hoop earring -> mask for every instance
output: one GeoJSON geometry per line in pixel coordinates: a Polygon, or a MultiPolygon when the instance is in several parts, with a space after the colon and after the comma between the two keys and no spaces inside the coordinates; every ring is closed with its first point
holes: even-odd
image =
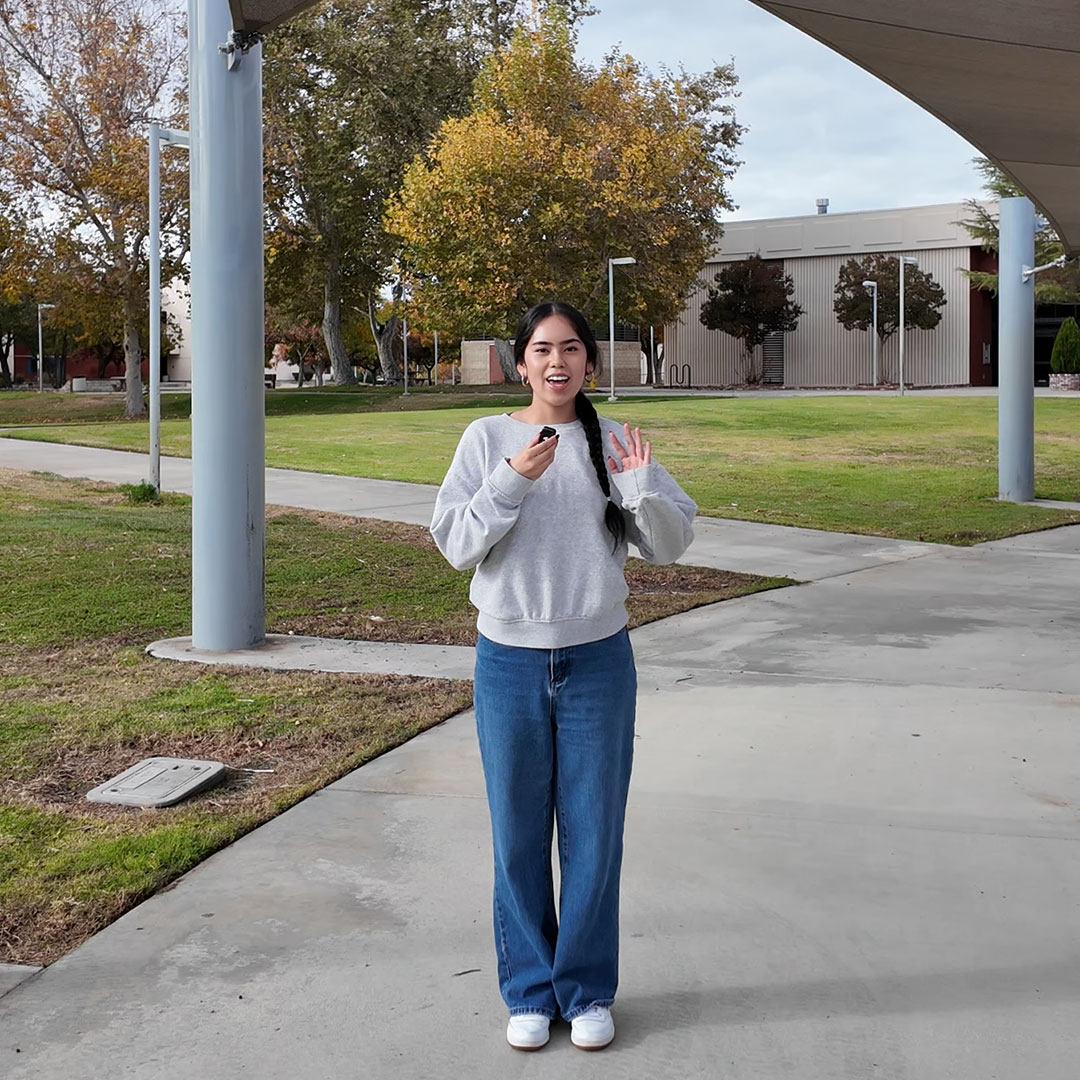
{"type": "Polygon", "coordinates": [[[528,375],[522,375],[521,380],[523,385],[528,386],[529,384],[528,375]]]}

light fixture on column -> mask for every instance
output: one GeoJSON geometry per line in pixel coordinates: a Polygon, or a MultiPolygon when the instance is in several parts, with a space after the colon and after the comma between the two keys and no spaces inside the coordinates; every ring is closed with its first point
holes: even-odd
{"type": "Polygon", "coordinates": [[[878,346],[879,342],[878,333],[878,282],[871,280],[864,280],[861,285],[872,293],[872,385],[876,387],[878,383],[878,346]]]}
{"type": "Polygon", "coordinates": [[[608,258],[609,307],[609,345],[610,387],[609,402],[615,402],[617,398],[615,392],[615,334],[613,268],[617,265],[631,265],[636,263],[636,259],[632,257],[608,258]]]}
{"type": "Polygon", "coordinates": [[[906,320],[905,307],[905,266],[911,266],[918,269],[919,263],[915,257],[901,255],[899,259],[899,384],[900,395],[905,394],[904,366],[905,324],[906,320]]]}

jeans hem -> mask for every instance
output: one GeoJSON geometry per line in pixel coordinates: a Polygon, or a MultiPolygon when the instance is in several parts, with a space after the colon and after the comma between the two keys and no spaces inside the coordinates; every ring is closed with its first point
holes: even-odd
{"type": "Polygon", "coordinates": [[[566,1022],[570,1022],[590,1009],[597,1006],[607,1008],[612,1006],[614,999],[610,998],[607,999],[596,999],[585,1005],[573,1010],[568,1013],[563,1014],[563,1018],[566,1022]]]}
{"type": "Polygon", "coordinates": [[[556,1014],[554,1010],[539,1007],[523,1005],[509,1008],[509,1017],[528,1015],[538,1015],[543,1016],[549,1020],[555,1019],[556,1014]]]}

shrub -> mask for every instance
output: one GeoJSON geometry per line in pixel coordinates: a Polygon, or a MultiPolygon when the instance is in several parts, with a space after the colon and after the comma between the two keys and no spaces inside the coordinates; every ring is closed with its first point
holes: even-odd
{"type": "Polygon", "coordinates": [[[1080,327],[1072,316],[1063,321],[1054,343],[1051,358],[1051,370],[1056,373],[1080,373],[1080,327]]]}
{"type": "Polygon", "coordinates": [[[128,484],[120,485],[120,490],[123,491],[129,502],[133,504],[157,503],[161,501],[159,492],[153,484],[144,481],[137,484],[128,484]]]}

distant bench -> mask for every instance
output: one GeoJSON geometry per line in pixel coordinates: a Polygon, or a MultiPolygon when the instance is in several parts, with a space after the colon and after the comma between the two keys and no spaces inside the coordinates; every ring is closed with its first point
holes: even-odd
{"type": "Polygon", "coordinates": [[[76,377],[72,379],[72,392],[97,393],[122,391],[126,383],[123,378],[107,379],[95,379],[76,377]]]}

